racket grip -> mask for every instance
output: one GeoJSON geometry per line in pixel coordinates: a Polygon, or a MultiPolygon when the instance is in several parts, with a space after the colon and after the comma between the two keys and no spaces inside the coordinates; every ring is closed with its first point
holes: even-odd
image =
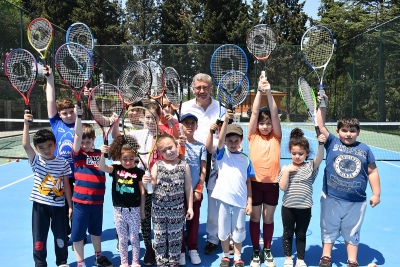
{"type": "MultiPolygon", "coordinates": [[[[230,111],[234,112],[232,104],[228,104],[228,110],[232,110],[230,111]]],[[[228,124],[232,124],[233,123],[233,119],[229,119],[228,124]]]]}
{"type": "MultiPolygon", "coordinates": [[[[179,155],[184,155],[186,152],[186,146],[184,145],[179,145],[179,149],[178,151],[179,155]]],[[[183,125],[181,123],[180,125],[180,134],[183,135],[184,135],[183,125]]]]}
{"type": "MultiPolygon", "coordinates": [[[[47,67],[48,63],[46,58],[42,59],[44,60],[44,67],[47,67]]],[[[44,75],[48,77],[48,76],[51,74],[47,73],[44,75]]]]}
{"type": "MultiPolygon", "coordinates": [[[[108,140],[104,140],[104,145],[108,145],[108,140]]],[[[108,158],[108,153],[104,153],[104,157],[107,158],[108,158]]]]}
{"type": "MultiPolygon", "coordinates": [[[[153,188],[151,182],[150,183],[146,183],[145,186],[146,190],[148,194],[152,194],[153,192],[153,188]]],[[[145,176],[146,176],[150,177],[150,173],[147,169],[145,172],[145,176]]]]}
{"type": "Polygon", "coordinates": [[[323,85],[320,85],[319,88],[319,95],[321,99],[320,106],[320,107],[325,108],[326,106],[325,98],[324,97],[324,92],[325,94],[323,87],[323,85]]]}
{"type": "MultiPolygon", "coordinates": [[[[81,107],[81,102],[79,99],[77,102],[77,105],[80,109],[81,107]]],[[[78,118],[82,118],[82,115],[78,115],[78,118]]],[[[108,156],[107,157],[108,159],[108,156]]]]}
{"type": "MultiPolygon", "coordinates": [[[[320,126],[315,126],[316,133],[317,135],[317,139],[318,137],[321,133],[319,127],[320,126]]],[[[322,145],[325,143],[321,142],[317,142],[320,144],[318,145],[322,145]]]]}
{"type": "Polygon", "coordinates": [[[266,79],[265,72],[266,71],[261,71],[261,75],[263,79],[266,79]]]}

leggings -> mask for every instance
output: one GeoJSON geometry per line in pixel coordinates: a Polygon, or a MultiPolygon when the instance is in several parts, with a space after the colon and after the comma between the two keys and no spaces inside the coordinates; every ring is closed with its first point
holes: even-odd
{"type": "Polygon", "coordinates": [[[145,210],[145,219],[141,221],[141,229],[142,235],[146,250],[152,250],[151,231],[151,219],[152,199],[152,194],[147,194],[147,192],[146,191],[145,210]]]}
{"type": "Polygon", "coordinates": [[[311,208],[301,209],[282,207],[281,211],[283,227],[284,230],[282,239],[283,243],[283,247],[285,256],[290,257],[292,256],[292,244],[294,232],[296,234],[296,238],[297,258],[303,260],[305,256],[306,238],[306,234],[311,218],[311,208]]]}
{"type": "Polygon", "coordinates": [[[119,249],[120,253],[121,265],[128,264],[128,240],[132,241],[131,242],[132,250],[132,263],[134,264],[139,263],[140,239],[139,240],[140,217],[140,207],[123,208],[119,207],[114,207],[114,219],[119,240],[119,249]]]}

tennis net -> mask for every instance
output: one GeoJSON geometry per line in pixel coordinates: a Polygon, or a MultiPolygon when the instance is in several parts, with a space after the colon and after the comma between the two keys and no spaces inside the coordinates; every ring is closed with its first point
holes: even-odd
{"type": "MultiPolygon", "coordinates": [[[[361,122],[361,132],[357,139],[358,141],[363,142],[370,146],[375,156],[376,160],[383,161],[400,161],[400,122],[385,122],[381,123],[365,122],[361,122]]],[[[0,158],[20,159],[27,158],[26,154],[22,146],[22,139],[23,119],[0,119],[0,158]]],[[[313,158],[317,150],[318,143],[317,141],[314,127],[312,123],[293,123],[281,122],[283,135],[281,146],[281,159],[290,159],[291,157],[288,146],[289,138],[291,130],[297,127],[303,130],[305,136],[309,141],[311,149],[311,153],[310,158],[313,158]]],[[[51,129],[50,125],[48,120],[34,120],[30,125],[31,142],[34,134],[37,130],[45,128],[51,129]]],[[[98,149],[103,143],[102,134],[101,130],[94,121],[82,121],[93,125],[96,131],[96,137],[95,145],[98,149]]],[[[249,123],[240,123],[244,131],[244,139],[242,143],[243,151],[248,154],[247,127],[249,123]]],[[[327,128],[331,133],[336,134],[336,123],[327,123],[327,128]]]]}

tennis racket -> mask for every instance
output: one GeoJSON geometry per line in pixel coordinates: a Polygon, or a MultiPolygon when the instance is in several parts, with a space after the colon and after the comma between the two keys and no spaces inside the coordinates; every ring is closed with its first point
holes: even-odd
{"type": "Polygon", "coordinates": [[[315,73],[319,81],[319,95],[321,98],[320,107],[326,107],[325,101],[323,95],[324,93],[323,80],[326,68],[329,63],[334,51],[334,39],[333,35],[330,30],[326,27],[322,26],[314,26],[309,29],[303,34],[301,42],[301,46],[302,54],[306,62],[311,68],[315,73]],[[322,69],[322,73],[318,75],[317,69],[322,69]]]}
{"type": "MultiPolygon", "coordinates": [[[[94,120],[98,124],[102,131],[103,135],[104,145],[108,145],[108,136],[112,128],[115,124],[119,122],[119,118],[122,116],[124,109],[124,99],[122,94],[120,90],[115,86],[107,83],[103,83],[95,87],[91,92],[89,98],[89,108],[94,120]],[[106,133],[105,128],[109,128],[106,133]]],[[[105,154],[105,157],[108,158],[108,154],[105,154]]]]}
{"type": "Polygon", "coordinates": [[[94,69],[94,63],[92,58],[90,54],[86,48],[82,45],[75,43],[66,43],[61,46],[56,52],[55,61],[56,68],[61,78],[62,78],[66,85],[68,85],[73,92],[75,96],[78,106],[81,107],[80,95],[86,86],[90,81],[93,75],[94,69]],[[73,54],[70,52],[73,51],[73,54]]]}
{"type": "Polygon", "coordinates": [[[94,38],[90,29],[86,24],[80,22],[76,22],[71,25],[68,29],[66,33],[66,43],[77,43],[83,45],[87,50],[90,54],[92,58],[93,57],[94,45],[94,38]]]}
{"type": "MultiPolygon", "coordinates": [[[[150,176],[149,172],[149,168],[152,160],[153,152],[155,152],[155,146],[157,141],[158,131],[158,125],[155,117],[153,113],[149,110],[145,108],[140,106],[136,106],[131,108],[127,111],[125,113],[122,121],[123,133],[126,140],[139,159],[142,166],[146,173],[146,176],[150,176]]],[[[151,194],[153,190],[150,182],[149,184],[146,184],[147,193],[151,194]]]]}
{"type": "Polygon", "coordinates": [[[246,37],[246,42],[247,48],[254,57],[258,62],[263,61],[264,65],[261,74],[266,79],[265,72],[265,63],[272,53],[276,47],[277,43],[277,36],[273,28],[265,24],[260,24],[251,28],[246,37]]]}
{"type": "MultiPolygon", "coordinates": [[[[248,70],[248,62],[247,57],[244,51],[239,47],[235,45],[231,44],[221,46],[215,50],[212,56],[210,64],[210,71],[212,76],[214,80],[218,86],[218,89],[223,91],[225,95],[234,95],[236,90],[241,86],[241,82],[236,83],[236,88],[230,88],[230,91],[223,87],[221,83],[222,79],[227,73],[237,71],[246,74],[248,70]]],[[[233,98],[228,97],[227,109],[233,110],[231,99],[233,98]]],[[[242,76],[239,76],[245,79],[246,75],[242,76]]],[[[230,124],[232,121],[230,119],[230,124]]]]}
{"type": "Polygon", "coordinates": [[[119,87],[123,94],[126,102],[130,104],[136,103],[146,97],[151,87],[152,83],[152,75],[150,70],[147,65],[140,61],[133,61],[127,63],[124,67],[119,78],[119,87]]]}
{"type": "Polygon", "coordinates": [[[22,49],[13,49],[7,56],[5,60],[4,67],[5,74],[9,80],[12,86],[23,98],[25,105],[25,109],[31,111],[29,101],[30,95],[34,87],[37,80],[38,72],[38,68],[37,63],[34,57],[31,53],[26,50],[22,49]]]}
{"type": "MultiPolygon", "coordinates": [[[[52,43],[54,32],[53,28],[51,24],[47,19],[43,18],[37,18],[32,20],[28,27],[27,33],[28,35],[28,39],[32,47],[40,54],[41,58],[44,62],[44,66],[48,65],[46,60],[51,43],[52,43]]],[[[50,74],[46,74],[47,77],[50,74]]]]}
{"type": "MultiPolygon", "coordinates": [[[[300,77],[298,81],[298,87],[299,85],[298,91],[301,98],[310,117],[314,123],[317,136],[317,138],[320,134],[320,130],[317,123],[316,116],[317,108],[317,104],[314,92],[312,88],[310,87],[309,83],[304,77],[300,77]]],[[[321,142],[318,143],[322,144],[321,142]]]]}

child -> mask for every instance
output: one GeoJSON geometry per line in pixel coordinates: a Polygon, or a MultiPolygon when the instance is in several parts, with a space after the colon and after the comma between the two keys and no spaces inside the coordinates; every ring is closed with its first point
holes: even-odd
{"type": "Polygon", "coordinates": [[[82,124],[81,119],[79,115],[82,115],[82,109],[78,107],[76,109],[75,133],[72,156],[74,163],[74,169],[75,185],[72,199],[74,207],[74,214],[72,218],[72,230],[70,239],[73,243],[73,247],[77,261],[77,267],[86,267],[84,259],[84,239],[86,236],[86,229],[91,236],[95,254],[95,265],[103,267],[113,266],[106,256],[101,256],[101,240],[103,216],[103,208],[105,189],[105,173],[99,169],[99,164],[101,153],[100,149],[94,149],[95,131],[92,125],[88,124],[82,124]]]}
{"type": "Polygon", "coordinates": [[[211,196],[219,201],[218,222],[218,236],[222,244],[223,254],[220,267],[230,267],[230,255],[229,251],[230,235],[234,243],[234,267],[245,267],[241,258],[242,243],[246,236],[246,232],[245,228],[246,222],[246,214],[250,215],[252,211],[251,183],[249,178],[254,177],[254,171],[250,159],[243,153],[239,151],[241,143],[243,139],[243,130],[238,124],[228,124],[229,119],[233,119],[233,112],[229,109],[225,115],[225,119],[219,134],[219,140],[217,149],[218,173],[218,180],[211,196]]]}
{"type": "Polygon", "coordinates": [[[56,147],[56,139],[53,133],[47,129],[43,129],[36,132],[33,137],[34,150],[30,144],[29,127],[29,122],[33,120],[33,116],[25,110],[22,143],[27,155],[34,174],[34,185],[29,199],[33,201],[32,216],[33,257],[35,262],[35,266],[47,266],[46,258],[47,254],[47,239],[49,228],[51,228],[54,238],[56,261],[56,266],[68,267],[67,261],[68,257],[68,249],[67,226],[65,218],[65,199],[69,204],[69,209],[67,213],[71,219],[72,214],[71,193],[68,181],[68,177],[71,172],[69,164],[65,159],[54,155],[56,147]]]}
{"type": "Polygon", "coordinates": [[[179,263],[179,265],[185,265],[186,263],[185,256],[186,246],[187,244],[189,252],[188,254],[192,263],[196,265],[202,263],[198,251],[198,242],[197,240],[200,223],[200,209],[203,196],[202,192],[203,190],[206,172],[207,151],[203,143],[201,143],[194,139],[194,133],[197,129],[198,125],[197,124],[198,120],[196,116],[188,112],[181,117],[181,121],[186,139],[185,148],[185,159],[190,168],[191,176],[191,181],[194,193],[193,194],[193,211],[194,215],[192,220],[186,222],[186,228],[187,236],[182,238],[182,248],[179,263]]]}
{"type": "Polygon", "coordinates": [[[173,116],[173,110],[170,103],[167,98],[164,97],[162,101],[163,101],[162,108],[162,113],[160,117],[159,125],[158,126],[160,131],[163,131],[171,135],[176,139],[178,139],[180,134],[179,131],[179,123],[173,116]]]}
{"type": "Polygon", "coordinates": [[[118,136],[112,143],[110,147],[106,146],[102,146],[102,153],[100,163],[100,169],[108,173],[113,177],[112,188],[112,198],[114,209],[114,219],[119,240],[119,247],[121,262],[120,267],[129,267],[128,258],[128,240],[130,240],[132,247],[132,267],[140,267],[139,261],[140,243],[139,236],[140,222],[144,217],[145,190],[142,184],[142,179],[144,171],[135,166],[135,154],[127,142],[124,136],[118,136]],[[114,164],[108,167],[105,163],[104,153],[108,153],[113,160],[119,160],[121,164],[114,164]]]}
{"type": "Polygon", "coordinates": [[[262,213],[263,225],[263,232],[264,248],[262,252],[265,264],[267,267],[276,266],[273,256],[270,249],[274,230],[274,214],[279,198],[279,187],[277,181],[277,177],[280,170],[280,147],[282,135],[280,121],[278,115],[278,108],[272,95],[270,83],[261,75],[258,85],[258,91],[253,102],[252,113],[248,127],[249,155],[254,167],[255,175],[251,182],[253,206],[253,211],[250,218],[249,227],[253,250],[250,265],[252,267],[260,267],[260,246],[259,242],[260,236],[260,219],[262,213]],[[263,91],[267,96],[269,109],[265,108],[260,109],[260,105],[263,91]]]}
{"type": "Polygon", "coordinates": [[[193,197],[191,179],[191,174],[189,166],[186,162],[178,158],[178,149],[174,137],[165,133],[161,133],[156,143],[158,152],[162,155],[163,159],[155,163],[154,167],[151,171],[151,177],[144,177],[142,182],[147,183],[151,182],[154,190],[153,194],[152,213],[152,217],[154,229],[154,247],[156,255],[157,266],[167,266],[174,267],[178,266],[179,259],[180,255],[183,225],[185,220],[185,209],[184,200],[186,195],[187,206],[186,219],[190,221],[193,217],[193,197]]]}
{"type": "Polygon", "coordinates": [[[324,155],[323,145],[326,139],[324,135],[318,136],[319,145],[317,155],[312,161],[306,162],[310,152],[309,143],[301,129],[296,128],[291,131],[289,145],[289,150],[291,154],[293,162],[283,167],[278,177],[279,187],[284,193],[281,212],[284,232],[282,237],[283,247],[286,258],[284,263],[284,267],[293,267],[292,252],[292,243],[294,231],[296,234],[297,260],[296,267],[307,267],[304,261],[306,242],[306,234],[311,218],[312,196],[313,190],[312,186],[318,174],[319,166],[323,159],[324,155]]]}
{"type": "Polygon", "coordinates": [[[319,107],[317,114],[318,125],[322,133],[327,139],[325,144],[326,154],[326,165],[324,173],[323,191],[321,197],[321,213],[320,217],[321,235],[323,246],[322,257],[319,263],[319,267],[331,267],[331,254],[333,246],[337,238],[341,235],[345,240],[348,259],[348,267],[358,267],[357,259],[358,247],[360,240],[360,232],[366,209],[366,188],[369,181],[373,194],[370,200],[370,204],[373,208],[380,203],[380,179],[374,156],[371,150],[366,144],[356,141],[357,137],[360,132],[360,125],[358,119],[351,117],[345,117],[338,120],[336,133],[340,136],[337,137],[330,133],[325,126],[326,107],[319,107]]]}
{"type": "Polygon", "coordinates": [[[216,157],[216,145],[213,144],[214,134],[219,132],[221,128],[222,120],[220,124],[213,123],[210,127],[210,130],[207,138],[206,145],[207,152],[211,154],[211,168],[209,178],[207,185],[208,206],[207,211],[207,218],[206,231],[208,235],[207,239],[207,243],[204,252],[205,254],[209,255],[213,254],[219,242],[218,233],[218,201],[214,198],[211,197],[213,191],[217,180],[218,174],[218,167],[216,157]]]}

